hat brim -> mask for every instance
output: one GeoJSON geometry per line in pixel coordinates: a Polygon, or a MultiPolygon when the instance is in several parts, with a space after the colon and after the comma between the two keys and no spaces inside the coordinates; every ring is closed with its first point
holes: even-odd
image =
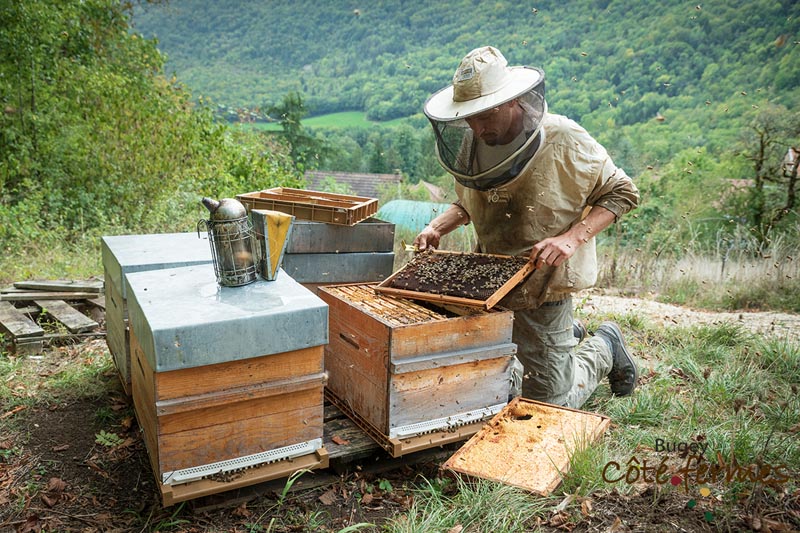
{"type": "Polygon", "coordinates": [[[424,113],[431,119],[442,121],[448,121],[462,119],[496,107],[517,97],[527,92],[544,79],[543,71],[530,67],[519,66],[510,68],[511,74],[511,80],[499,90],[493,93],[470,100],[459,102],[453,101],[453,93],[454,89],[452,84],[430,96],[424,106],[424,113]]]}

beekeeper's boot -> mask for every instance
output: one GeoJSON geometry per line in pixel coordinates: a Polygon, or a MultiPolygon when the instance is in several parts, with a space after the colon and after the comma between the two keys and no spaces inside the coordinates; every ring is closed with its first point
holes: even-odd
{"type": "Polygon", "coordinates": [[[608,376],[612,392],[618,396],[626,396],[632,394],[637,384],[639,372],[636,363],[631,354],[628,350],[623,338],[621,331],[616,323],[608,321],[601,324],[595,332],[595,336],[599,336],[605,340],[611,348],[612,356],[612,367],[608,376]]]}

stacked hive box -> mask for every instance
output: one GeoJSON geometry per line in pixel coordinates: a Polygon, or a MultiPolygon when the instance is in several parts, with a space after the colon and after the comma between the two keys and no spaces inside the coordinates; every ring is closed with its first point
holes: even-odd
{"type": "Polygon", "coordinates": [[[283,269],[297,281],[311,288],[327,284],[382,281],[392,273],[394,258],[393,249],[394,225],[371,217],[377,212],[378,199],[325,192],[278,187],[270,189],[237,195],[237,199],[250,211],[257,209],[273,210],[291,214],[296,218],[283,260],[283,269]]]}
{"type": "Polygon", "coordinates": [[[382,281],[392,273],[394,258],[393,248],[394,234],[394,224],[371,218],[350,226],[302,220],[295,220],[283,260],[283,269],[297,281],[307,286],[315,286],[329,284],[382,281]]]}
{"type": "Polygon", "coordinates": [[[102,237],[102,259],[104,268],[106,312],[107,343],[113,358],[123,386],[127,394],[131,394],[131,362],[127,313],[127,288],[124,276],[129,273],[191,265],[210,264],[212,260],[210,248],[206,235],[201,240],[196,232],[184,233],[141,235],[107,236],[102,237]]]}
{"type": "Polygon", "coordinates": [[[513,315],[512,311],[490,311],[452,306],[446,309],[436,305],[376,294],[369,284],[320,287],[317,294],[329,305],[329,343],[326,347],[325,365],[329,375],[328,392],[332,400],[361,424],[364,429],[394,456],[468,437],[480,428],[480,421],[495,414],[508,402],[517,346],[511,342],[513,315]]]}
{"type": "Polygon", "coordinates": [[[248,484],[286,475],[299,469],[327,466],[327,457],[321,447],[323,432],[324,347],[328,339],[328,307],[322,300],[283,273],[274,281],[258,281],[242,287],[221,287],[216,283],[212,264],[127,274],[128,304],[131,335],[133,398],[137,416],[165,504],[239,486],[216,476],[273,462],[263,474],[251,475],[237,484],[248,484]],[[274,462],[285,457],[293,461],[274,462]]]}

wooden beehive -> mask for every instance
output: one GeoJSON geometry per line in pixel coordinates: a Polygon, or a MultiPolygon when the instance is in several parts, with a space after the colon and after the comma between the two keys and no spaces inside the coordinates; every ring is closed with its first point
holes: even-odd
{"type": "Polygon", "coordinates": [[[207,236],[200,238],[196,232],[184,233],[137,235],[104,236],[101,240],[106,312],[106,340],[125,392],[131,395],[131,359],[127,301],[127,289],[125,277],[128,273],[200,264],[211,264],[212,258],[207,236]]]}
{"type": "Polygon", "coordinates": [[[378,199],[357,196],[282,187],[269,189],[237,195],[236,197],[248,210],[259,209],[280,211],[294,216],[298,219],[351,226],[372,216],[378,211],[378,199]]]}
{"type": "MultiPolygon", "coordinates": [[[[159,482],[165,504],[232,488],[229,478],[238,479],[238,462],[257,461],[251,458],[277,450],[322,441],[325,373],[323,366],[324,345],[327,341],[327,305],[284,273],[274,281],[258,281],[243,287],[219,287],[211,265],[136,273],[128,275],[132,362],[132,391],[135,410],[156,478],[159,482]],[[219,463],[226,463],[218,480],[193,472],[214,472],[219,463]],[[202,482],[202,489],[175,489],[188,477],[188,485],[202,482]]],[[[262,471],[263,475],[246,477],[248,483],[255,483],[304,468],[325,466],[322,456],[314,448],[311,461],[286,461],[262,471]]]]}
{"type": "Polygon", "coordinates": [[[376,286],[378,292],[411,299],[469,306],[477,306],[488,310],[494,306],[509,292],[526,278],[534,269],[533,263],[526,258],[489,254],[467,253],[433,250],[417,254],[402,268],[376,286]]]}
{"type": "Polygon", "coordinates": [[[286,250],[286,254],[335,254],[393,252],[395,229],[395,224],[375,218],[369,218],[352,226],[346,226],[303,220],[296,220],[286,250]]]}
{"type": "MultiPolygon", "coordinates": [[[[431,429],[426,422],[450,418],[454,420],[464,413],[492,409],[507,402],[511,384],[510,366],[517,347],[511,342],[513,313],[509,311],[490,311],[459,307],[446,308],[375,293],[373,284],[321,286],[317,293],[329,306],[329,343],[326,348],[325,367],[329,377],[328,393],[358,420],[369,433],[394,456],[420,447],[404,448],[398,445],[415,425],[422,424],[421,434],[431,429]]],[[[433,439],[427,445],[432,446],[442,442],[433,439]]]]}
{"type": "Polygon", "coordinates": [[[599,414],[582,411],[521,398],[515,398],[446,462],[441,468],[470,476],[483,478],[522,488],[543,496],[549,495],[558,485],[569,469],[570,456],[590,445],[604,433],[610,422],[609,418],[599,414]]]}
{"type": "Polygon", "coordinates": [[[244,360],[166,372],[155,372],[150,366],[136,337],[132,332],[131,342],[134,358],[132,386],[136,414],[143,432],[153,468],[161,482],[161,476],[170,472],[237,458],[322,437],[324,376],[322,368],[323,350],[321,346],[244,360]]]}

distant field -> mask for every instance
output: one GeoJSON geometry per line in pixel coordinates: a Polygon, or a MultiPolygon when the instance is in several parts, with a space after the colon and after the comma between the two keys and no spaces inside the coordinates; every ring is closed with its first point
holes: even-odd
{"type": "MultiPolygon", "coordinates": [[[[330,114],[312,117],[301,121],[302,125],[309,128],[369,128],[377,126],[384,126],[391,127],[402,123],[405,119],[401,118],[383,122],[367,121],[365,112],[354,111],[330,114]]],[[[262,123],[244,124],[243,125],[266,131],[281,131],[281,126],[277,123],[262,123]]]]}

